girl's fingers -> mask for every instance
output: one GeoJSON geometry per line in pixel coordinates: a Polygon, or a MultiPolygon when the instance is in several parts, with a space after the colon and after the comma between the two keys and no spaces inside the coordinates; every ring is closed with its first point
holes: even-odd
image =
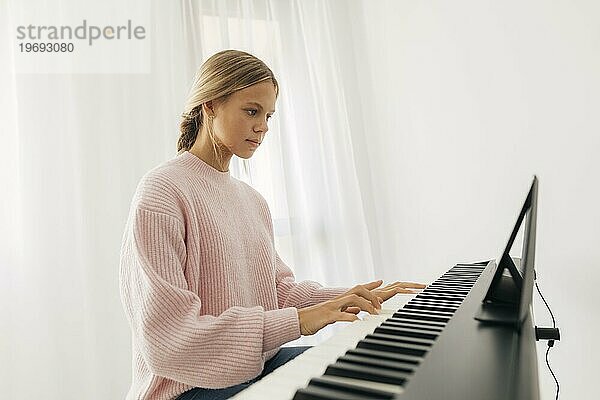
{"type": "Polygon", "coordinates": [[[395,291],[398,293],[405,294],[414,294],[419,293],[413,290],[407,289],[399,288],[395,291]]]}
{"type": "Polygon", "coordinates": [[[366,284],[360,285],[358,286],[361,286],[368,290],[372,290],[380,286],[383,282],[382,280],[375,280],[377,281],[370,282],[366,284]]]}
{"type": "Polygon", "coordinates": [[[350,294],[336,301],[337,309],[338,311],[345,306],[347,311],[347,307],[358,307],[360,310],[369,312],[371,314],[378,314],[378,312],[371,302],[360,296],[356,294],[350,294]]]}
{"type": "Polygon", "coordinates": [[[378,297],[372,292],[364,287],[358,286],[354,289],[354,293],[362,297],[368,301],[370,301],[376,309],[380,309],[381,307],[381,302],[378,301],[378,297]]]}
{"type": "Polygon", "coordinates": [[[398,281],[384,287],[384,289],[389,289],[394,287],[409,288],[418,289],[422,289],[426,287],[426,285],[425,284],[410,282],[402,282],[398,281]]]}
{"type": "MultiPolygon", "coordinates": [[[[383,282],[382,280],[377,280],[362,285],[358,285],[351,289],[346,293],[335,298],[334,300],[340,300],[350,295],[355,295],[362,298],[371,303],[374,309],[381,309],[381,303],[387,300],[397,294],[414,294],[418,292],[409,289],[422,289],[427,286],[424,284],[412,282],[404,282],[398,281],[387,285],[381,288],[380,287],[383,282]]],[[[358,306],[362,310],[367,311],[373,315],[374,311],[362,305],[354,304],[343,304],[344,309],[340,308],[339,310],[344,312],[349,306],[358,306]]]]}
{"type": "Polygon", "coordinates": [[[426,288],[426,286],[425,284],[410,282],[400,282],[400,287],[405,288],[422,289],[426,288]]]}
{"type": "Polygon", "coordinates": [[[371,293],[371,289],[372,290],[378,287],[382,284],[382,280],[378,280],[362,285],[357,285],[345,293],[339,295],[331,300],[337,300],[349,295],[355,294],[364,298],[372,303],[375,308],[381,308],[381,305],[376,296],[371,293]]]}
{"type": "Polygon", "coordinates": [[[393,288],[388,290],[387,290],[384,295],[384,298],[389,299],[395,295],[398,294],[398,290],[397,288],[393,288]]]}
{"type": "Polygon", "coordinates": [[[392,287],[392,288],[385,290],[381,290],[377,291],[377,295],[381,298],[382,298],[382,302],[387,300],[397,294],[413,294],[418,293],[412,290],[398,287],[392,287]]]}
{"type": "Polygon", "coordinates": [[[335,321],[353,322],[354,321],[359,320],[358,316],[352,313],[342,312],[340,312],[335,315],[335,321]]]}
{"type": "Polygon", "coordinates": [[[352,307],[348,307],[344,310],[343,311],[347,313],[357,314],[362,310],[358,307],[350,306],[352,307]]]}

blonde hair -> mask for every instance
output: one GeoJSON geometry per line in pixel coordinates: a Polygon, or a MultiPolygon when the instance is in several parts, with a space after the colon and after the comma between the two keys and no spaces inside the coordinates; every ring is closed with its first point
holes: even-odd
{"type": "Polygon", "coordinates": [[[256,57],[246,52],[235,50],[226,50],[217,53],[206,60],[199,69],[196,74],[184,108],[180,125],[181,134],[177,144],[178,153],[188,150],[193,146],[202,125],[207,125],[207,130],[216,153],[218,153],[211,118],[204,118],[202,111],[202,104],[211,101],[224,101],[234,92],[266,80],[272,80],[275,87],[276,97],[280,89],[273,73],[265,63],[256,57]]]}

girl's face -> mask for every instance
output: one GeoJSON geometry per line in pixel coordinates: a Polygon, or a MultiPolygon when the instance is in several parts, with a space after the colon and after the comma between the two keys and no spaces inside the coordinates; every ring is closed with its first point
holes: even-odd
{"type": "Polygon", "coordinates": [[[213,121],[214,133],[222,144],[230,153],[245,159],[250,158],[263,140],[268,129],[268,122],[275,110],[276,97],[274,84],[270,79],[237,91],[230,95],[225,102],[213,102],[213,121]]]}

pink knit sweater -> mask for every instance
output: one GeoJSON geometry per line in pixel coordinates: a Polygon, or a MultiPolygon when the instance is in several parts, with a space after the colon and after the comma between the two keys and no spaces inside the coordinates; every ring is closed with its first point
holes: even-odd
{"type": "Polygon", "coordinates": [[[274,355],[281,345],[300,336],[297,309],[330,299],[346,290],[341,288],[324,288],[312,281],[296,283],[292,272],[279,257],[274,247],[272,221],[267,204],[260,194],[244,183],[211,167],[190,152],[184,152],[150,171],[141,180],[134,196],[122,242],[120,264],[120,285],[121,297],[132,332],[133,360],[133,382],[126,399],[172,399],[193,387],[220,388],[238,384],[253,378],[261,372],[265,361],[274,355]]]}

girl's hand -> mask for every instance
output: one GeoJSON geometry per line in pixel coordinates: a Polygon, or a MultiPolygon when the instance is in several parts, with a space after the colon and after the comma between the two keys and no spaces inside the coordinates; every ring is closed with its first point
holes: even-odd
{"type": "Polygon", "coordinates": [[[331,300],[298,310],[298,314],[301,333],[303,335],[310,335],[314,334],[324,327],[332,323],[339,321],[346,321],[351,322],[359,319],[356,314],[361,311],[365,311],[371,314],[379,314],[372,302],[357,294],[353,293],[349,293],[335,298],[331,300]]]}
{"type": "Polygon", "coordinates": [[[333,299],[338,299],[351,294],[355,294],[371,302],[373,306],[377,309],[381,309],[381,304],[383,301],[373,290],[380,286],[383,282],[381,279],[376,281],[370,282],[365,284],[361,284],[357,285],[341,295],[339,295],[333,299]]]}
{"type": "Polygon", "coordinates": [[[409,289],[423,289],[427,286],[424,284],[409,282],[395,282],[382,288],[372,290],[372,293],[382,299],[382,301],[385,301],[397,294],[401,293],[410,294],[416,293],[416,291],[409,289]]]}
{"type": "Polygon", "coordinates": [[[356,314],[361,311],[365,311],[371,314],[378,314],[378,310],[381,309],[381,303],[399,293],[404,293],[411,294],[416,292],[409,289],[424,289],[426,285],[417,283],[407,282],[397,282],[387,285],[383,288],[379,288],[383,281],[378,280],[365,284],[357,285],[343,294],[336,297],[328,301],[298,310],[301,334],[304,335],[310,335],[314,334],[324,327],[334,322],[343,321],[351,322],[359,319],[356,314]]]}

